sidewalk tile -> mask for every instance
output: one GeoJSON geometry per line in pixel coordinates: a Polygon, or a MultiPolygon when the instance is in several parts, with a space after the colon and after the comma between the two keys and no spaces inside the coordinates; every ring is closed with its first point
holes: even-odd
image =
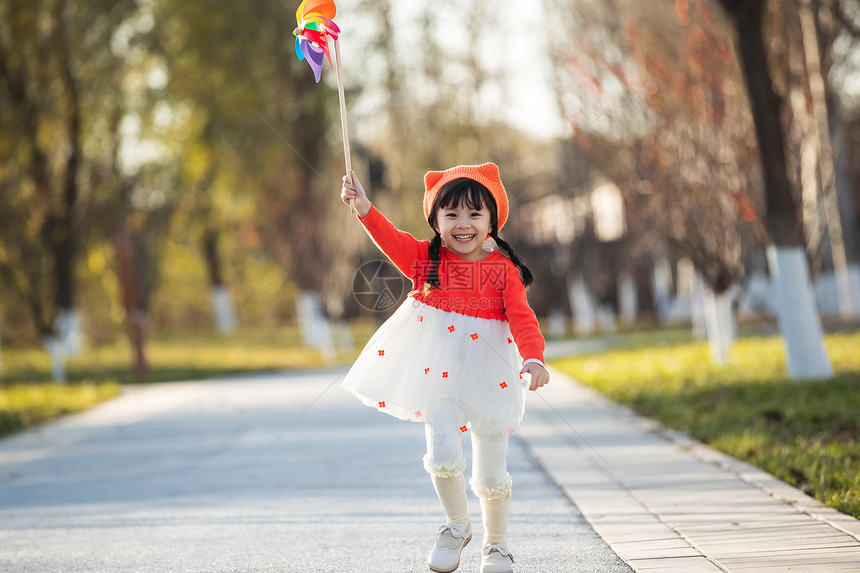
{"type": "Polygon", "coordinates": [[[628,562],[635,571],[639,571],[651,573],[724,573],[719,567],[704,557],[681,557],[683,558],[660,559],[636,559],[628,562]]]}
{"type": "Polygon", "coordinates": [[[719,571],[732,573],[781,571],[826,573],[849,571],[860,573],[860,522],[826,507],[774,477],[640,417],[553,370],[553,383],[529,398],[527,417],[519,436],[559,486],[579,508],[589,524],[637,571],[690,573],[719,571]]]}

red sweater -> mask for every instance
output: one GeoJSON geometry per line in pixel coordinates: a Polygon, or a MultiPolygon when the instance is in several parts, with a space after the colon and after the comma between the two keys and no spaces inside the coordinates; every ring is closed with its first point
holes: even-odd
{"type": "Polygon", "coordinates": [[[413,290],[408,296],[435,308],[481,318],[507,320],[517,347],[524,360],[537,359],[542,362],[545,345],[535,314],[528,304],[525,289],[516,266],[497,249],[480,261],[469,261],[451,252],[444,245],[440,250],[438,273],[440,284],[424,295],[423,288],[432,267],[429,251],[429,241],[415,239],[411,234],[399,230],[372,206],[365,219],[359,219],[376,245],[404,275],[413,281],[413,290]]]}

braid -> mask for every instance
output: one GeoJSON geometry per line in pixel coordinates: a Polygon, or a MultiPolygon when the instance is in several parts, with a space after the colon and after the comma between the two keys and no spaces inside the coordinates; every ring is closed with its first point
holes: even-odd
{"type": "Polygon", "coordinates": [[[510,245],[499,237],[496,229],[492,229],[490,235],[497,244],[514,264],[519,271],[522,282],[527,287],[533,283],[533,276],[531,272],[526,266],[524,262],[510,245]]]}
{"type": "Polygon", "coordinates": [[[440,282],[438,274],[438,267],[440,259],[440,252],[442,241],[440,233],[437,230],[434,237],[431,241],[429,247],[429,255],[432,262],[432,266],[423,289],[424,294],[427,294],[434,286],[439,286],[440,282]]]}

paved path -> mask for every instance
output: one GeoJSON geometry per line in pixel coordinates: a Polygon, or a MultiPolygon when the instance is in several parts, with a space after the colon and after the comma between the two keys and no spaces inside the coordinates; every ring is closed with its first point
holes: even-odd
{"type": "MultiPolygon", "coordinates": [[[[422,426],[395,420],[362,406],[337,388],[339,372],[321,372],[151,386],[136,390],[87,413],[0,442],[0,571],[111,572],[115,571],[200,572],[254,571],[394,573],[426,571],[422,560],[441,513],[420,461],[423,450],[422,426]]],[[[665,429],[554,373],[553,384],[529,396],[526,421],[510,447],[510,470],[515,480],[510,529],[511,544],[519,560],[517,572],[759,572],[860,572],[860,522],[832,510],[770,476],[665,429]]],[[[478,571],[477,543],[467,548],[460,571],[478,571]]],[[[471,497],[473,519],[479,524],[477,501],[471,497]]]]}
{"type": "MultiPolygon", "coordinates": [[[[442,513],[422,464],[424,426],[399,421],[364,407],[337,387],[340,371],[159,385],[133,389],[122,397],[85,413],[0,442],[0,572],[229,572],[238,571],[396,573],[428,571],[423,562],[442,513]]],[[[624,573],[632,570],[602,541],[520,441],[514,440],[510,452],[510,470],[515,480],[509,536],[521,573],[553,572],[624,573]]],[[[477,540],[466,549],[460,571],[477,572],[480,546],[477,540]]],[[[479,505],[470,494],[473,519],[479,531],[479,505]]]]}

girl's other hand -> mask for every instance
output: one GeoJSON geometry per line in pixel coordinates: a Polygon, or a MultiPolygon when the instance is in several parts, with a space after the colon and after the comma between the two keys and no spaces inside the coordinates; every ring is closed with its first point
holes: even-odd
{"type": "Polygon", "coordinates": [[[363,188],[354,171],[348,175],[343,177],[343,184],[341,192],[341,197],[344,203],[349,204],[350,199],[355,199],[355,210],[361,218],[366,217],[370,210],[371,204],[363,188]]]}
{"type": "Polygon", "coordinates": [[[531,378],[529,389],[530,391],[534,391],[541,387],[542,387],[549,383],[549,374],[546,368],[534,361],[524,365],[519,374],[529,374],[531,378]]]}

